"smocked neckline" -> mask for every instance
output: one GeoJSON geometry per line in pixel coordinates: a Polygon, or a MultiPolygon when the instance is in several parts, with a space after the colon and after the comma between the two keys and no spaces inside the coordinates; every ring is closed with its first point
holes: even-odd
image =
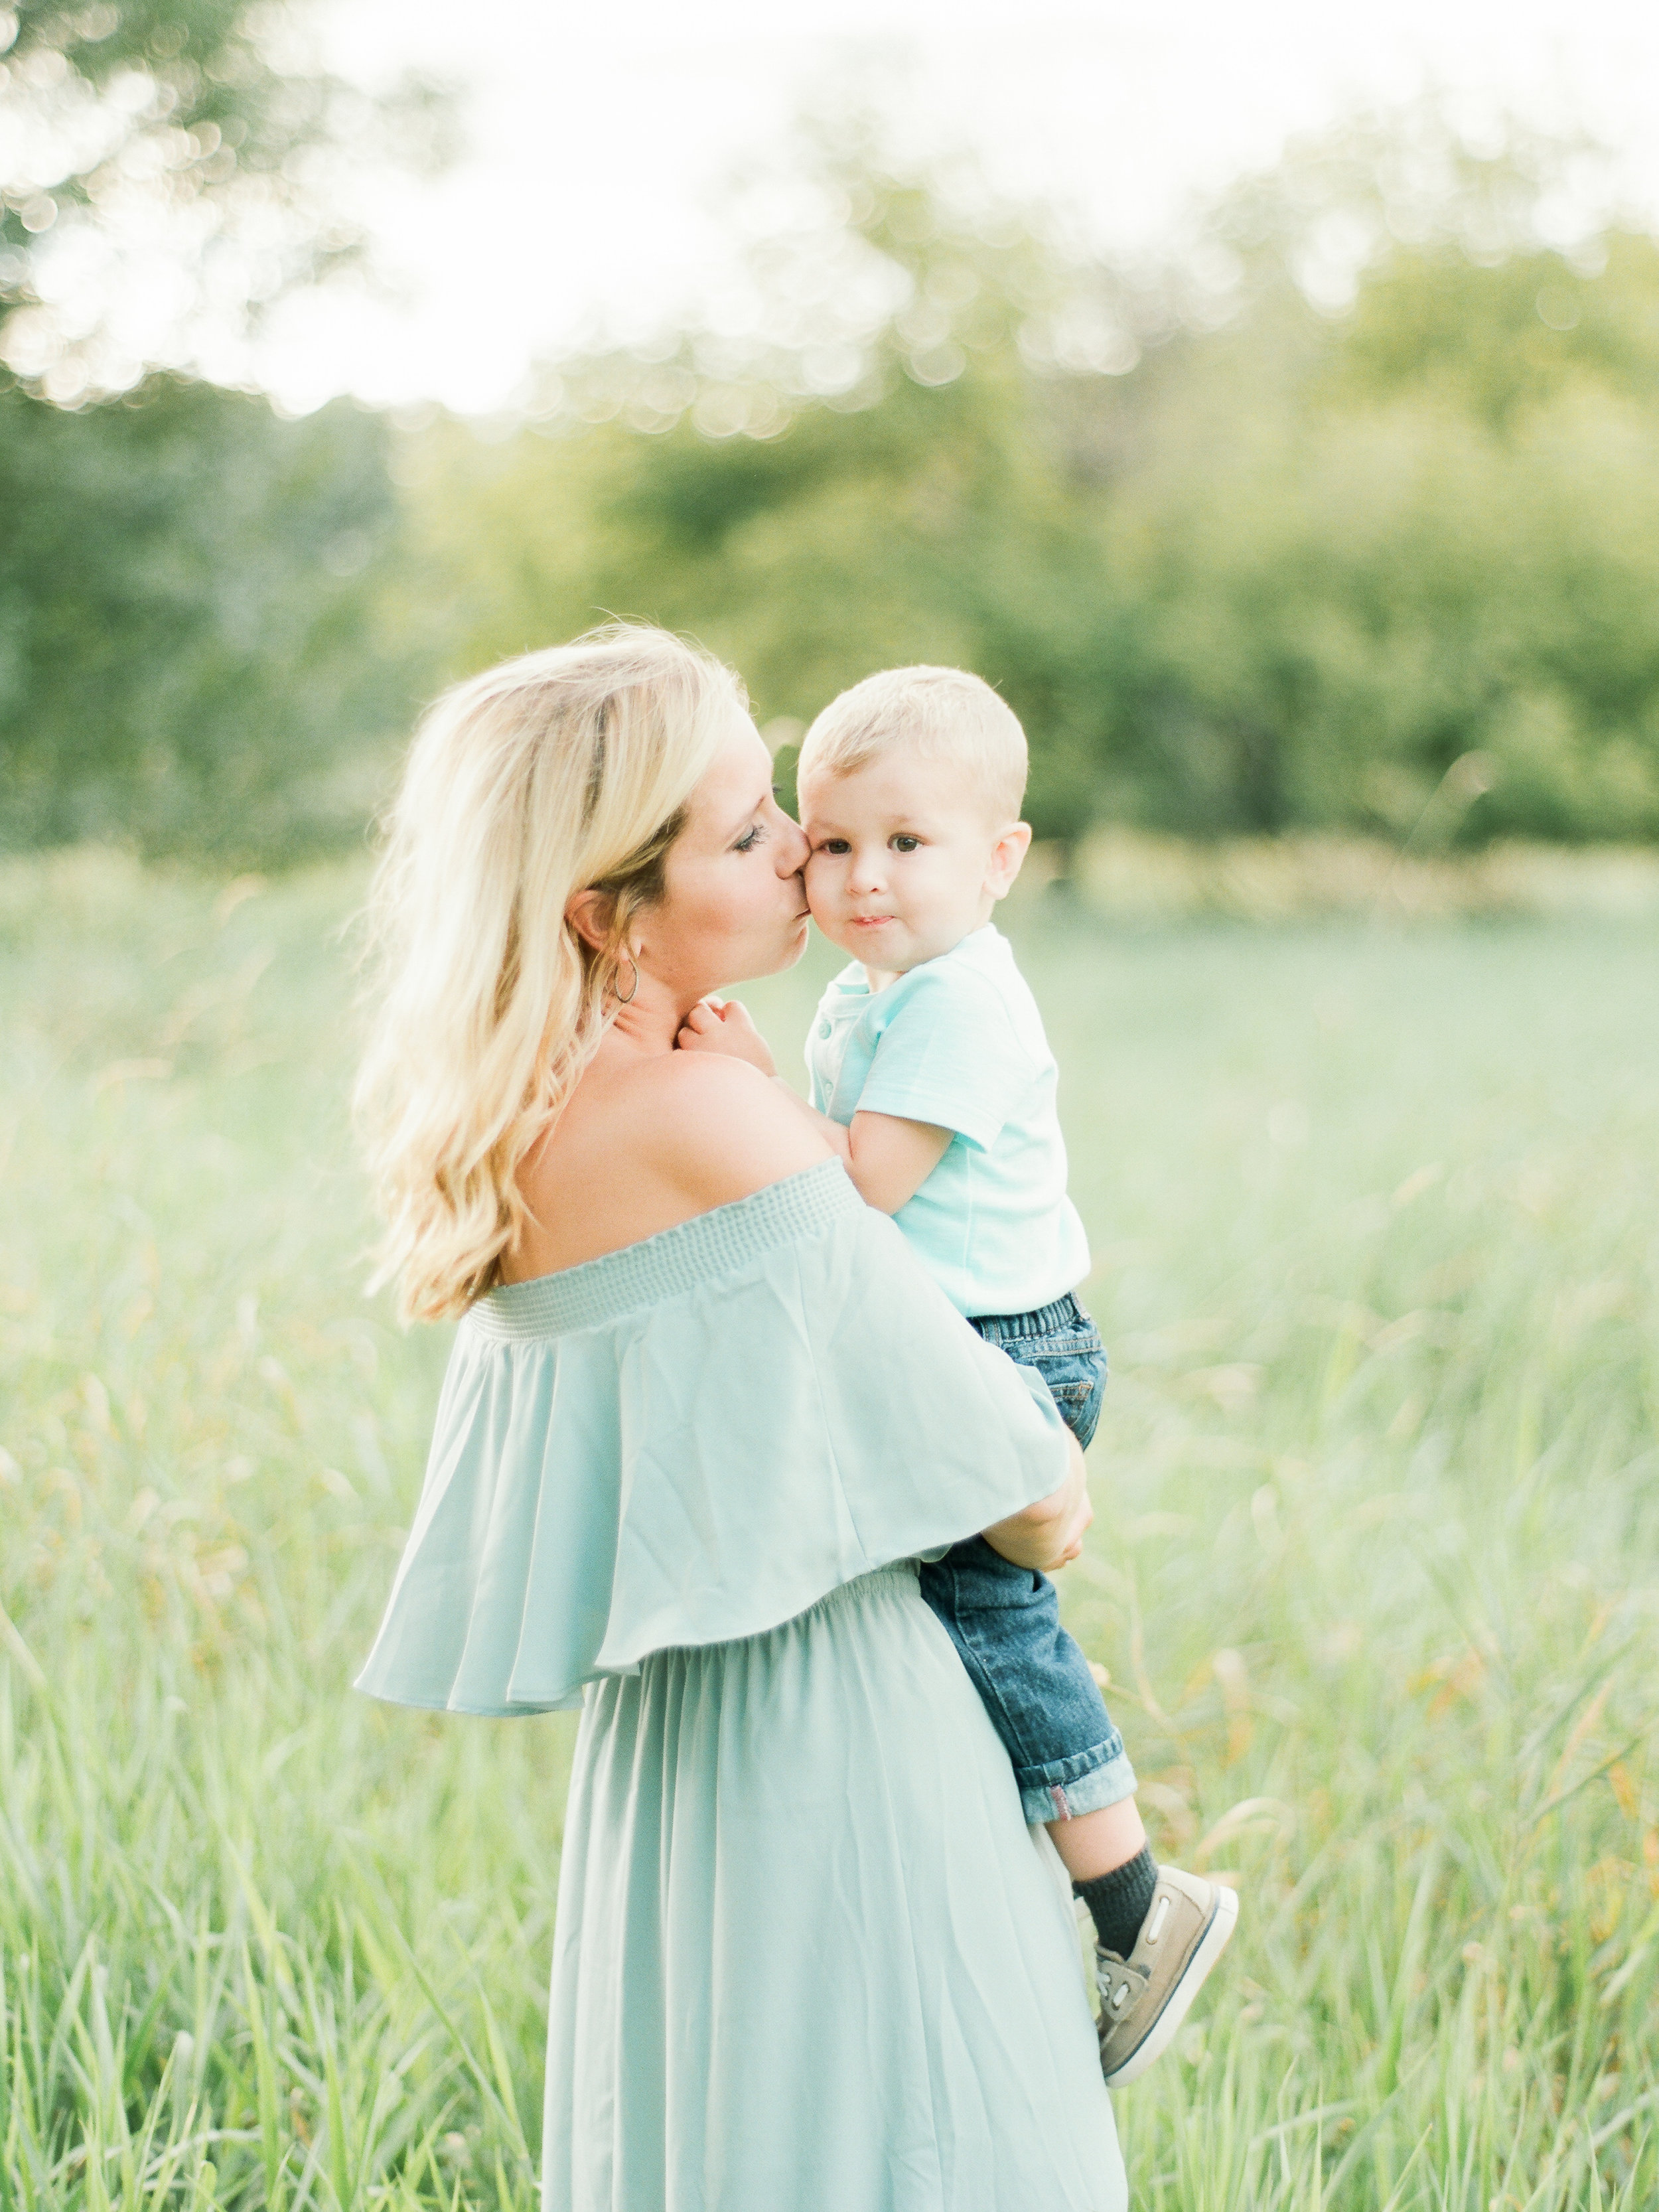
{"type": "Polygon", "coordinates": [[[541,1339],[590,1328],[696,1288],[748,1265],[768,1252],[823,1229],[866,1207],[839,1160],[831,1158],[628,1246],[567,1268],[494,1289],[474,1303],[462,1326],[486,1337],[501,1340],[541,1339]]]}

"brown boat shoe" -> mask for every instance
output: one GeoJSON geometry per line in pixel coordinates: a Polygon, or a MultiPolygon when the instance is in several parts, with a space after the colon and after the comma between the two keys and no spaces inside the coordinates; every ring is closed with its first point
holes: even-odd
{"type": "Polygon", "coordinates": [[[1100,2006],[1097,2025],[1103,2073],[1109,2086],[1125,2085],[1137,2078],[1166,2050],[1237,1924],[1237,1900],[1231,1889],[1176,1868],[1161,1866],[1146,1917],[1127,1961],[1097,1945],[1096,1961],[1100,2006]]]}

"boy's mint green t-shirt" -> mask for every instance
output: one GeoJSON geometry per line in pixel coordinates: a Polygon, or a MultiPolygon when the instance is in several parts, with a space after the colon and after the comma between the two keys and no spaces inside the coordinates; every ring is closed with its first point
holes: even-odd
{"type": "Polygon", "coordinates": [[[862,1109],[946,1127],[954,1136],[939,1164],[893,1218],[945,1293],[965,1316],[1022,1313],[1046,1305],[1075,1288],[1090,1272],[1084,1225],[1066,1194],[1066,1158],[1056,1109],[1057,1070],[1034,998],[1004,937],[988,923],[953,948],[872,994],[861,963],[853,963],[827,987],[807,1037],[806,1059],[814,1106],[845,1126],[862,1109]]]}

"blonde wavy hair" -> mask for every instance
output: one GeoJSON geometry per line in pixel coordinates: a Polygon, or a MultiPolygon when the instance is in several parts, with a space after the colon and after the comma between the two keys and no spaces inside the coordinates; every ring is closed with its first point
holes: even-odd
{"type": "Polygon", "coordinates": [[[385,1226],[374,1283],[396,1280],[404,1318],[455,1316],[494,1285],[527,1216],[516,1179],[526,1152],[559,1115],[615,1015],[619,965],[635,916],[661,896],[666,854],[684,822],[689,797],[747,702],[736,674],[702,651],[655,628],[614,623],[562,647],[522,655],[454,687],[434,704],[416,734],[392,811],[367,914],[371,1027],[354,1102],[385,1226]],[[591,887],[609,895],[605,944],[588,945],[565,915],[573,895],[591,887]]]}

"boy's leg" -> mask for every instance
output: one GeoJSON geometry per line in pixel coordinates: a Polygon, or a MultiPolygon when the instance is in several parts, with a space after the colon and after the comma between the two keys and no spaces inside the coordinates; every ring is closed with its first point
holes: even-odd
{"type": "Polygon", "coordinates": [[[1147,1844],[1146,1832],[1133,1796],[1119,1802],[1045,1824],[1073,1883],[1079,1887],[1109,1875],[1137,1856],[1147,1844]]]}
{"type": "MultiPolygon", "coordinates": [[[[1202,1877],[1156,1865],[1132,1797],[1075,1811],[1047,1825],[1097,1931],[1097,1972],[1101,2002],[1098,2030],[1103,2070],[1109,2082],[1125,2083],[1137,2077],[1167,2048],[1237,1925],[1237,1905],[1233,1893],[1202,1877]]],[[[1105,1354],[1092,1323],[1073,1298],[1038,1313],[974,1323],[983,1336],[1042,1374],[1066,1423],[1085,1449],[1094,1432],[1106,1377],[1105,1354]]]]}
{"type": "MultiPolygon", "coordinates": [[[[981,1537],[958,1545],[936,1566],[923,1568],[922,1589],[954,1640],[1014,1764],[1028,1820],[1048,1825],[1073,1880],[1086,1881],[1110,1873],[1143,1848],[1146,1835],[1133,1805],[1134,1776],[1085,1659],[1060,1622],[1057,1595],[1048,1577],[1006,1562],[981,1537]]],[[[1073,1295],[1033,1312],[978,1317],[970,1323],[986,1340],[1041,1375],[1062,1417],[1085,1449],[1095,1431],[1107,1372],[1106,1352],[1094,1322],[1073,1295]]]]}
{"type": "MultiPolygon", "coordinates": [[[[1045,1824],[1077,1891],[1089,1906],[1102,1944],[1123,1954],[1133,1946],[1151,1902],[1158,1872],[1133,1796],[1088,1806],[1085,1793],[1073,1792],[1077,1800],[1066,1815],[1045,1824]]],[[[1097,1429],[1107,1376],[1107,1354],[1093,1321],[1073,1296],[1033,1314],[987,1319],[974,1325],[1020,1364],[1030,1364],[1041,1373],[1066,1424],[1085,1450],[1097,1429]]]]}
{"type": "Polygon", "coordinates": [[[1101,2010],[1098,2026],[1103,2069],[1109,2081],[1133,2079],[1167,2046],[1233,1929],[1236,1901],[1214,1884],[1154,1863],[1133,1805],[1134,1776],[1081,1652],[1059,1625],[1057,1599],[1047,1577],[1012,1565],[976,1536],[921,1568],[921,1591],[951,1635],[1011,1756],[1028,1819],[1046,1823],[1064,1857],[1083,1867],[1093,1850],[1108,1861],[1128,1854],[1102,1874],[1073,1881],[1096,1924],[1101,2010]],[[1071,1714],[1071,1736],[1054,1732],[1071,1714]],[[1085,1752],[1064,1749],[1079,1740],[1079,1717],[1085,1752]],[[1089,1741],[1103,1723],[1108,1734],[1097,1742],[1089,1741]]]}
{"type": "Polygon", "coordinates": [[[1026,1817],[1032,1824],[1066,1823],[1133,1798],[1135,1776],[1086,1660],[1060,1622],[1056,1592],[1047,1577],[1006,1560],[980,1535],[953,1546],[942,1560],[921,1567],[921,1592],[951,1636],[1011,1758],[1026,1817]]]}

